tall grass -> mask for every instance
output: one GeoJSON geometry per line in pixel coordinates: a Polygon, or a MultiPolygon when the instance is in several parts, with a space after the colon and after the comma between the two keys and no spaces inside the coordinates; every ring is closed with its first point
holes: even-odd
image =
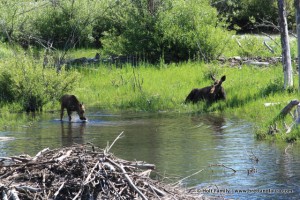
{"type": "MultiPolygon", "coordinates": [[[[117,68],[113,65],[105,65],[101,64],[93,66],[78,67],[63,72],[61,77],[57,77],[57,72],[50,68],[46,69],[36,68],[42,66],[40,62],[18,55],[19,60],[8,59],[12,53],[8,48],[2,48],[0,67],[2,82],[1,90],[9,101],[10,96],[3,89],[8,88],[12,95],[18,94],[16,99],[21,99],[20,94],[28,95],[32,88],[38,89],[38,95],[44,97],[48,103],[43,106],[44,110],[59,108],[58,93],[67,92],[77,95],[87,106],[87,113],[89,107],[97,107],[102,110],[127,110],[156,112],[161,111],[188,113],[221,112],[227,115],[233,115],[255,123],[256,137],[263,138],[269,137],[267,133],[269,125],[287,103],[293,99],[297,99],[299,95],[295,88],[288,91],[283,90],[283,71],[281,65],[265,67],[260,67],[243,65],[239,67],[232,67],[215,63],[206,64],[201,62],[187,62],[179,64],[172,64],[166,65],[162,63],[155,65],[143,64],[137,67],[127,65],[117,68]],[[200,102],[196,104],[185,104],[184,101],[186,97],[193,88],[201,88],[212,84],[211,73],[220,78],[223,74],[227,77],[223,85],[227,94],[227,100],[214,103],[209,105],[204,102],[200,102]],[[5,73],[10,75],[16,87],[9,87],[6,80],[5,73]],[[263,103],[280,103],[266,108],[263,103]],[[70,88],[64,91],[65,86],[70,88]],[[33,80],[29,83],[25,80],[33,80]],[[35,87],[30,87],[31,83],[35,87]]],[[[254,45],[250,52],[243,52],[235,46],[232,51],[224,56],[243,55],[253,56],[255,51],[265,52],[264,46],[254,45]]],[[[9,119],[3,111],[7,109],[15,111],[23,106],[11,101],[8,106],[4,100],[0,105],[4,108],[1,113],[3,119],[9,119]]],[[[92,50],[70,51],[70,57],[93,57],[96,51],[92,50]]],[[[299,137],[299,130],[288,135],[278,133],[278,138],[294,138],[299,137]]],[[[294,74],[294,84],[298,83],[298,76],[294,74]]],[[[268,54],[259,54],[263,56],[271,56],[268,54]]],[[[280,52],[276,48],[276,55],[280,52]]]]}
{"type": "MultiPolygon", "coordinates": [[[[279,113],[282,108],[293,99],[298,99],[298,92],[293,90],[287,91],[283,90],[283,72],[281,66],[260,67],[250,66],[233,67],[191,62],[187,63],[167,65],[162,64],[156,67],[145,65],[135,68],[128,66],[121,68],[107,67],[103,66],[91,68],[81,68],[80,72],[82,75],[81,84],[73,91],[89,106],[96,106],[100,109],[117,110],[154,111],[166,111],[186,113],[219,112],[240,117],[255,123],[258,137],[263,138],[267,137],[267,131],[268,127],[272,121],[279,113]],[[227,94],[227,100],[214,103],[209,105],[204,102],[196,104],[184,104],[184,100],[192,88],[199,88],[211,85],[212,81],[209,77],[210,74],[215,74],[218,79],[223,75],[227,76],[226,80],[223,84],[227,94]],[[265,107],[264,103],[280,103],[273,106],[265,107]]],[[[293,80],[297,83],[297,76],[295,75],[293,80]]]]}

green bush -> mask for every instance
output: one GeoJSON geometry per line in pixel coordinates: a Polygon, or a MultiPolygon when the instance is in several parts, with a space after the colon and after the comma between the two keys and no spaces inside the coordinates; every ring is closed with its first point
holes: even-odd
{"type": "Polygon", "coordinates": [[[39,9],[34,16],[34,20],[32,20],[32,25],[33,29],[36,33],[37,37],[43,41],[52,42],[54,47],[62,49],[69,49],[69,48],[86,46],[91,45],[92,40],[88,39],[92,32],[91,20],[93,20],[90,15],[88,9],[92,8],[88,1],[59,1],[61,2],[51,4],[42,9],[39,9]]]}
{"type": "Polygon", "coordinates": [[[159,27],[163,34],[164,52],[171,53],[171,57],[176,57],[180,60],[195,59],[209,61],[216,58],[223,53],[227,42],[229,42],[231,35],[224,30],[222,22],[218,21],[216,9],[212,8],[206,0],[194,0],[190,1],[178,0],[176,1],[171,1],[172,5],[163,12],[160,13],[159,22],[159,27]]]}
{"type": "MultiPolygon", "coordinates": [[[[243,32],[272,31],[270,32],[279,31],[276,27],[278,24],[278,10],[277,1],[273,0],[230,0],[226,1],[212,0],[211,5],[217,8],[220,18],[225,18],[230,24],[229,28],[237,30],[243,32]]],[[[295,15],[293,3],[293,0],[285,0],[288,22],[290,28],[294,27],[295,21],[295,15]]]]}
{"type": "Polygon", "coordinates": [[[121,33],[116,29],[117,31],[107,32],[102,41],[105,50],[110,53],[133,55],[139,55],[151,62],[159,62],[161,57],[167,62],[178,61],[185,61],[191,59],[204,60],[209,61],[221,55],[225,48],[226,44],[229,40],[231,35],[223,28],[224,24],[217,19],[217,11],[209,5],[208,1],[204,0],[194,0],[190,1],[178,0],[167,0],[162,3],[154,3],[153,9],[149,8],[148,1],[144,0],[127,5],[123,15],[119,18],[125,26],[121,33]]]}
{"type": "Polygon", "coordinates": [[[61,70],[57,71],[55,67],[47,67],[43,67],[42,62],[30,56],[28,51],[26,56],[20,53],[15,57],[0,63],[0,99],[2,103],[8,102],[17,102],[22,106],[23,110],[30,111],[34,111],[41,110],[45,104],[57,102],[61,96],[75,87],[77,82],[80,78],[79,74],[74,71],[68,71],[64,70],[64,66],[61,70]]]}
{"type": "Polygon", "coordinates": [[[163,60],[170,62],[176,62],[185,61],[190,59],[210,61],[216,58],[224,52],[231,35],[225,29],[227,25],[218,19],[218,15],[217,10],[210,5],[208,0],[194,0],[188,1],[180,0],[150,1],[146,0],[136,1],[129,0],[119,1],[112,1],[108,0],[98,1],[90,1],[86,0],[76,1],[37,1],[34,3],[28,1],[20,2],[15,0],[8,2],[0,2],[0,10],[2,34],[1,35],[3,39],[12,43],[16,42],[27,48],[31,46],[46,47],[52,47],[67,50],[71,48],[84,47],[90,47],[96,44],[103,49],[102,53],[121,55],[131,55],[138,56],[140,60],[146,60],[153,63],[157,63],[163,60]]]}
{"type": "Polygon", "coordinates": [[[6,70],[0,74],[0,101],[5,103],[6,102],[13,102],[15,99],[13,88],[14,82],[13,78],[11,73],[10,73],[6,70]]]}

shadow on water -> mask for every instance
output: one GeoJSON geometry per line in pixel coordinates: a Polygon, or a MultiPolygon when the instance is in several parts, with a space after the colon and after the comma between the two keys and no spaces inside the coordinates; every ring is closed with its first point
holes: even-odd
{"type": "Polygon", "coordinates": [[[47,147],[52,148],[57,148],[74,144],[83,144],[90,142],[101,148],[105,148],[108,142],[112,143],[119,134],[124,131],[124,136],[115,143],[111,150],[118,157],[129,160],[141,160],[157,165],[156,173],[168,177],[174,177],[171,182],[181,179],[197,172],[202,172],[183,180],[182,184],[189,186],[195,186],[201,188],[213,189],[204,191],[207,195],[244,199],[264,199],[268,198],[291,199],[298,199],[300,195],[300,167],[299,146],[295,145],[286,149],[286,144],[278,144],[255,141],[251,124],[236,118],[212,114],[204,115],[194,114],[190,115],[174,113],[119,113],[115,114],[100,112],[96,110],[89,110],[87,122],[83,123],[76,117],[71,123],[66,120],[61,122],[58,118],[58,113],[43,114],[40,121],[32,126],[14,131],[0,133],[0,137],[16,138],[14,140],[0,141],[0,156],[18,155],[23,153],[34,155],[42,149],[47,147]],[[274,189],[292,191],[294,193],[274,192],[263,192],[258,190],[274,189]],[[214,189],[226,189],[230,192],[219,192],[214,189]],[[220,166],[220,164],[236,170],[234,174],[232,170],[220,166]],[[257,156],[258,162],[252,160],[253,155],[257,156]],[[234,190],[244,190],[239,192],[234,190]]]}

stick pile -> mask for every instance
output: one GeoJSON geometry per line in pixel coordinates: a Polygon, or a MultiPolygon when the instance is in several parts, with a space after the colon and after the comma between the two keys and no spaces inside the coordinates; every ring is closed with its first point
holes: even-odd
{"type": "Polygon", "coordinates": [[[196,192],[194,193],[188,192],[182,188],[176,187],[153,180],[149,177],[150,173],[156,166],[138,161],[131,162],[117,158],[107,151],[96,148],[90,144],[75,146],[51,150],[47,148],[41,151],[35,157],[26,156],[0,157],[0,199],[6,200],[31,199],[74,199],[92,200],[101,199],[192,199],[204,199],[202,195],[196,192]]]}

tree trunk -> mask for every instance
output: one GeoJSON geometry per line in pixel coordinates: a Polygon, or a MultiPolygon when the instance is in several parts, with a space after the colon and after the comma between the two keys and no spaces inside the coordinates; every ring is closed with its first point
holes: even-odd
{"type": "Polygon", "coordinates": [[[296,21],[297,27],[296,25],[297,33],[298,49],[298,66],[299,78],[298,89],[300,92],[300,64],[299,60],[300,56],[300,0],[295,0],[294,3],[294,5],[296,9],[296,21]]]}
{"type": "Polygon", "coordinates": [[[286,15],[285,4],[284,0],[278,0],[278,4],[279,20],[281,37],[282,53],[282,59],[284,75],[284,88],[287,89],[293,86],[292,66],[291,62],[290,49],[289,41],[288,30],[286,15]]]}

